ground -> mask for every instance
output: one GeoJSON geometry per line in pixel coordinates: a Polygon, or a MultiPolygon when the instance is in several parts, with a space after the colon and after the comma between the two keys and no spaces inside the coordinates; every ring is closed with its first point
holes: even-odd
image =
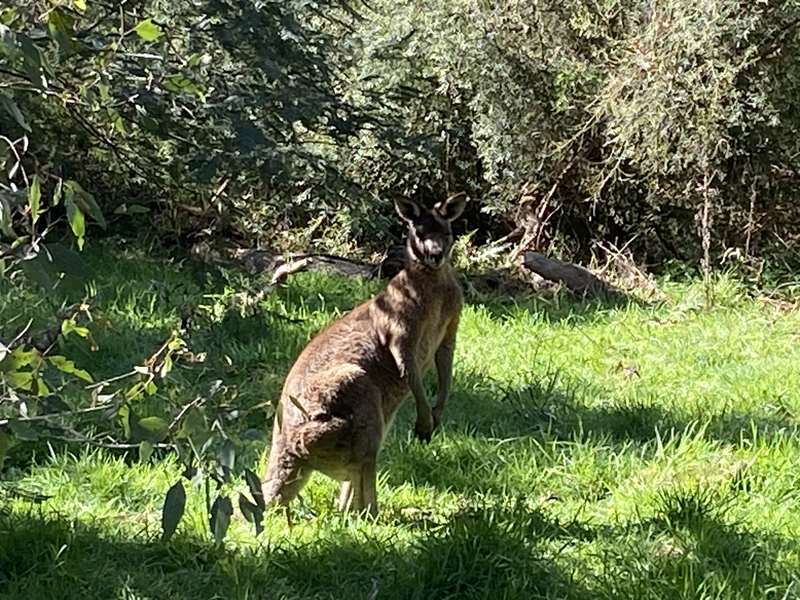
{"type": "MultiPolygon", "coordinates": [[[[664,298],[653,302],[585,302],[560,293],[543,299],[471,295],[460,327],[453,394],[441,428],[428,446],[412,439],[413,407],[407,403],[386,443],[379,464],[380,515],[376,521],[341,518],[334,510],[335,484],[318,475],[305,490],[291,532],[281,514],[270,514],[259,538],[237,513],[224,547],[216,549],[208,533],[202,491],[187,484],[189,509],[172,541],[159,541],[160,512],[166,490],[180,475],[174,459],[139,462],[138,457],[96,449],[38,447],[32,459],[17,446],[1,475],[7,486],[53,496],[37,504],[8,492],[0,496],[0,598],[655,598],[800,598],[800,344],[800,313],[751,293],[728,276],[715,283],[715,308],[706,311],[700,283],[659,279],[664,298]]],[[[266,444],[267,418],[289,365],[314,331],[374,292],[379,284],[300,274],[269,297],[248,317],[221,309],[241,279],[118,244],[87,250],[97,278],[96,353],[76,346],[76,363],[106,377],[124,371],[147,355],[178,321],[183,304],[195,300],[209,307],[207,316],[191,340],[192,351],[209,353],[205,363],[179,366],[166,393],[189,396],[220,378],[243,408],[240,429],[252,432],[238,449],[235,471],[257,467],[266,444]]],[[[3,288],[0,315],[10,315],[20,304],[19,291],[3,288]]]]}

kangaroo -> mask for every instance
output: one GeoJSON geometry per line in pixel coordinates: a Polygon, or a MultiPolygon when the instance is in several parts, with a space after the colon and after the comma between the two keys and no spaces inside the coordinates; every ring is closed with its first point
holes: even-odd
{"type": "Polygon", "coordinates": [[[290,504],[315,470],[342,482],[337,507],[344,512],[352,509],[377,515],[376,464],[381,444],[401,403],[410,391],[416,406],[415,436],[426,443],[439,423],[450,391],[457,328],[464,298],[449,259],[453,243],[451,223],[463,213],[466,197],[460,193],[428,209],[413,201],[397,200],[394,208],[408,227],[405,268],[391,280],[384,290],[320,332],[303,350],[286,378],[273,425],[273,437],[262,491],[265,502],[284,505],[291,526],[290,504]],[[422,376],[435,363],[438,377],[437,402],[431,411],[422,382],[422,376]]]}

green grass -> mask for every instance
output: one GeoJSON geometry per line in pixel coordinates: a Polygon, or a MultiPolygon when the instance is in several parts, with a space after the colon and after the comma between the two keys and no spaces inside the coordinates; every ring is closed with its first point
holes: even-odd
{"type": "MultiPolygon", "coordinates": [[[[41,504],[0,495],[0,598],[536,598],[800,598],[800,315],[754,299],[732,280],[721,277],[716,286],[716,308],[706,312],[700,284],[661,281],[667,300],[656,305],[584,303],[562,295],[548,299],[470,298],[460,329],[454,389],[442,429],[428,446],[412,440],[413,406],[405,405],[381,454],[379,490],[382,511],[377,521],[341,518],[333,509],[335,484],[318,475],[305,490],[294,529],[289,531],[281,514],[268,515],[266,531],[257,539],[237,514],[224,548],[215,549],[207,534],[201,489],[189,488],[189,510],[172,542],[159,542],[159,516],[164,494],[180,473],[172,460],[149,464],[101,451],[38,448],[31,461],[24,446],[15,448],[3,477],[18,487],[54,496],[41,504]]],[[[245,415],[237,427],[265,432],[269,410],[262,405],[275,399],[288,366],[315,330],[374,291],[376,285],[303,274],[269,297],[255,317],[217,311],[217,319],[205,319],[189,341],[194,352],[208,352],[206,363],[180,366],[165,393],[190,397],[219,378],[245,415]]],[[[180,264],[107,245],[88,254],[97,272],[98,304],[93,331],[101,350],[93,353],[76,343],[72,350],[80,365],[110,377],[147,356],[177,322],[181,303],[200,300],[212,310],[236,288],[237,276],[223,277],[188,263],[180,264]]],[[[267,440],[263,435],[239,449],[236,469],[255,468],[267,440]]],[[[19,306],[19,292],[0,291],[0,315],[11,315],[19,306]]]]}

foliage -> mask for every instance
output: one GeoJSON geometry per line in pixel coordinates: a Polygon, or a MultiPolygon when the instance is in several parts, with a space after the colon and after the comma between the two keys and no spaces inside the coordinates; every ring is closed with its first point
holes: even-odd
{"type": "MultiPolygon", "coordinates": [[[[797,193],[797,137],[786,134],[797,129],[796,96],[800,8],[795,1],[759,2],[671,0],[667,2],[583,1],[485,3],[476,0],[381,2],[378,17],[361,31],[368,50],[355,72],[383,79],[383,86],[394,90],[421,84],[417,99],[396,101],[405,111],[410,135],[441,136],[454,151],[443,162],[437,149],[414,171],[413,178],[474,189],[483,201],[483,212],[496,215],[524,229],[523,245],[545,245],[550,240],[585,254],[593,240],[607,240],[621,245],[633,241],[638,254],[657,260],[666,257],[694,258],[702,240],[695,221],[709,189],[714,197],[716,253],[735,245],[745,253],[797,236],[786,211],[798,218],[792,199],[797,193]],[[403,47],[388,58],[382,46],[397,38],[403,47]]],[[[393,183],[388,162],[383,177],[368,173],[372,181],[393,183]]]]}
{"type": "Polygon", "coordinates": [[[113,2],[14,2],[2,12],[0,128],[13,140],[28,135],[30,166],[47,191],[61,178],[78,181],[118,223],[153,210],[152,223],[184,243],[211,232],[251,243],[338,246],[373,243],[391,223],[388,196],[407,195],[428,200],[465,189],[478,200],[468,217],[482,240],[521,227],[523,246],[554,244],[585,255],[594,240],[628,243],[647,258],[694,258],[702,242],[695,220],[708,196],[715,200],[706,224],[715,223],[715,254],[734,246],[749,255],[795,236],[797,176],[796,106],[799,8],[796,0],[768,2],[670,0],[666,2],[603,0],[486,3],[474,0],[412,0],[364,3],[339,0],[169,3],[159,0],[126,3],[119,12],[113,2]]]}

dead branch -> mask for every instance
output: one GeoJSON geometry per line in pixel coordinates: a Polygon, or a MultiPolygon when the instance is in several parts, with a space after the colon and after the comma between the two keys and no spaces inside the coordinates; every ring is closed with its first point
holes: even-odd
{"type": "Polygon", "coordinates": [[[611,295],[617,293],[613,286],[598,278],[586,268],[556,259],[550,258],[536,252],[528,251],[523,254],[523,266],[544,278],[551,281],[561,283],[570,290],[578,294],[589,295],[611,295]]]}

